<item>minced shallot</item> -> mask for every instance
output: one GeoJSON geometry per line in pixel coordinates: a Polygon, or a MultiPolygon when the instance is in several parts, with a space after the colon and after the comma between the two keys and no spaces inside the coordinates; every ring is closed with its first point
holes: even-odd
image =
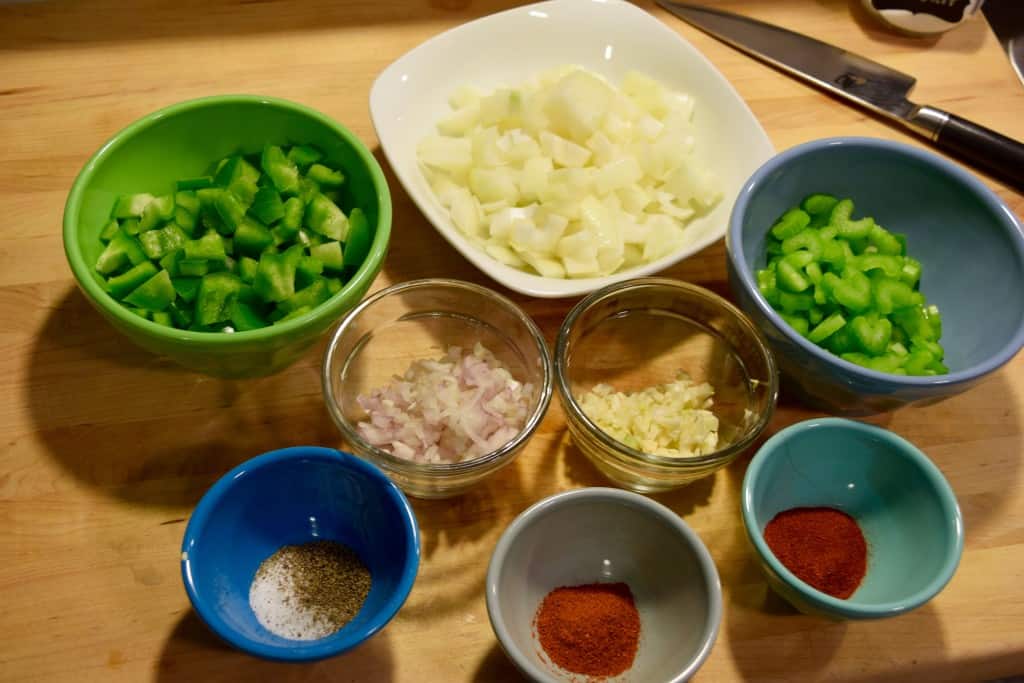
{"type": "Polygon", "coordinates": [[[389,384],[356,398],[368,417],[357,424],[358,432],[367,442],[400,458],[423,463],[455,463],[470,460],[494,451],[512,440],[525,424],[534,390],[533,385],[515,380],[509,371],[487,348],[477,343],[471,353],[458,346],[450,346],[443,358],[416,360],[401,377],[395,375],[389,384]]]}

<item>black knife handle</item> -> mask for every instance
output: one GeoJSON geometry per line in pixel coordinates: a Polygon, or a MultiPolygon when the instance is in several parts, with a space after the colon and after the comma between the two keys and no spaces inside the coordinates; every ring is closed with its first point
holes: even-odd
{"type": "Polygon", "coordinates": [[[987,170],[995,177],[1005,182],[1018,190],[1024,190],[1024,144],[1003,135],[990,129],[949,113],[948,120],[938,129],[935,141],[938,147],[959,157],[967,162],[987,170]]]}

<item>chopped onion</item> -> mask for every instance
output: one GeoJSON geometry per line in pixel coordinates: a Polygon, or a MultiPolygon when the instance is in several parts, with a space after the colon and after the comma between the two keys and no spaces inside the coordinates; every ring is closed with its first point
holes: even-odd
{"type": "Polygon", "coordinates": [[[367,442],[400,458],[423,463],[453,463],[471,460],[496,450],[515,438],[525,424],[534,391],[532,384],[518,382],[489,350],[477,343],[472,353],[455,346],[450,347],[444,357],[436,360],[417,360],[401,377],[395,376],[389,384],[357,397],[357,401],[368,415],[357,424],[357,431],[367,442]]]}
{"type": "Polygon", "coordinates": [[[711,410],[714,388],[708,383],[695,384],[685,373],[680,373],[675,381],[632,393],[617,392],[608,384],[599,384],[580,397],[579,404],[584,413],[602,430],[624,444],[645,453],[669,457],[694,457],[714,452],[718,444],[718,419],[711,410]]]}
{"type": "Polygon", "coordinates": [[[644,74],[628,72],[619,90],[600,76],[575,66],[562,66],[519,86],[483,93],[464,86],[449,98],[453,112],[436,124],[439,135],[428,135],[419,145],[418,156],[422,170],[442,205],[449,210],[454,226],[494,258],[506,264],[549,277],[595,277],[656,260],[684,246],[688,239],[686,228],[692,219],[711,210],[721,200],[718,178],[694,156],[693,97],[671,91],[644,74]],[[553,216],[565,225],[553,230],[553,216]],[[508,213],[530,207],[528,215],[508,213]]]}

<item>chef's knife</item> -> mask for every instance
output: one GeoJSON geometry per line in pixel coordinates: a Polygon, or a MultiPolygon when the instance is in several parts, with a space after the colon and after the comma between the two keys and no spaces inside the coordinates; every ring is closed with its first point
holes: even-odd
{"type": "Polygon", "coordinates": [[[657,0],[658,4],[675,15],[718,39],[779,69],[899,122],[932,141],[940,148],[988,171],[1019,189],[1024,189],[1024,145],[999,133],[940,109],[911,102],[907,97],[916,82],[915,78],[863,57],[809,37],[769,24],[731,13],[667,0],[657,0]]]}

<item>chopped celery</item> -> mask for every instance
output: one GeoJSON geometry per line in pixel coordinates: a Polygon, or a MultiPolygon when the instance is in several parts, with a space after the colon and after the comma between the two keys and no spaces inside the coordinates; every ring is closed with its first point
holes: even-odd
{"type": "MultiPolygon", "coordinates": [[[[851,199],[841,199],[825,194],[813,194],[785,213],[770,227],[766,242],[767,267],[756,272],[757,287],[761,295],[797,333],[849,361],[880,372],[914,375],[935,375],[949,371],[942,362],[943,350],[938,341],[942,333],[941,318],[935,305],[928,305],[918,288],[922,273],[921,263],[907,255],[906,236],[886,230],[869,217],[854,218],[854,205],[851,199]]],[[[349,217],[350,235],[356,234],[356,209],[349,217]]],[[[345,245],[346,258],[354,240],[345,245]]]]}

